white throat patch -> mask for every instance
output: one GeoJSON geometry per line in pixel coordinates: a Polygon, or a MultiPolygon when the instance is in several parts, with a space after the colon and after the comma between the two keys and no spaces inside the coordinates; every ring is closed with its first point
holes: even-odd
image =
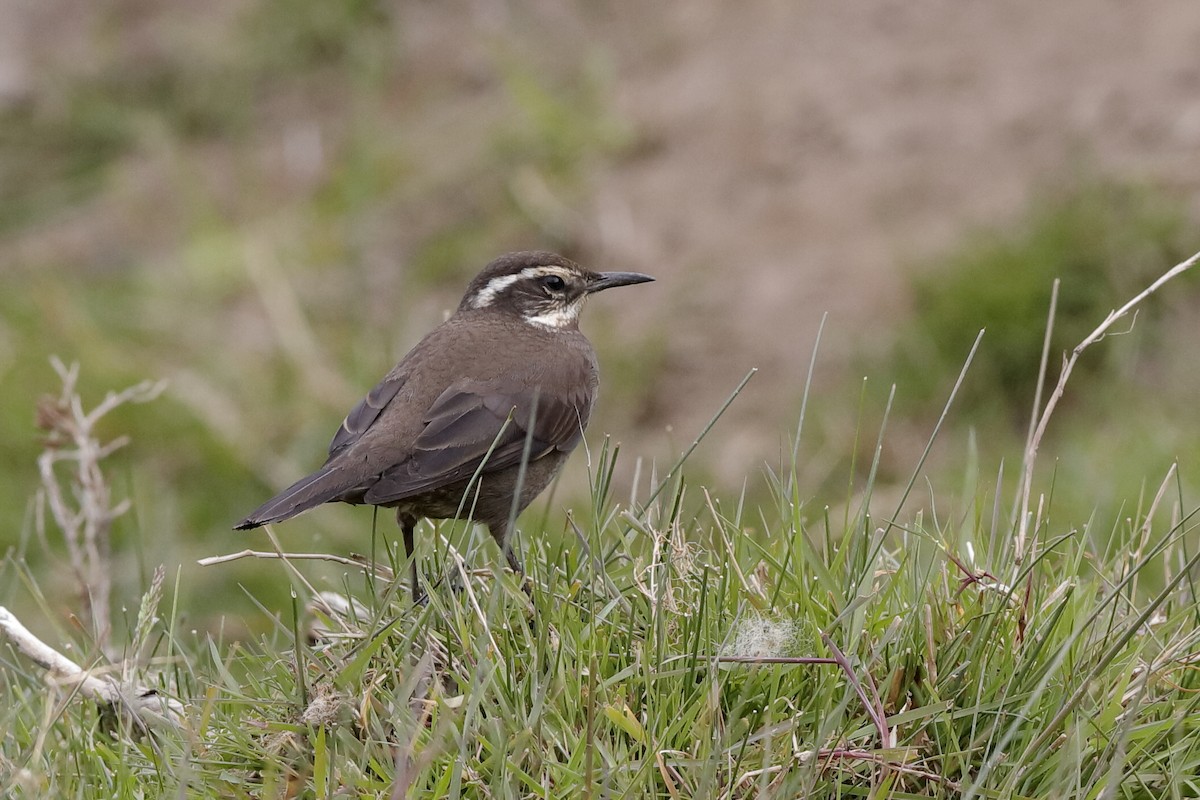
{"type": "Polygon", "coordinates": [[[523,317],[524,321],[530,324],[552,330],[572,326],[577,322],[586,296],[581,296],[569,305],[536,315],[523,317]]]}

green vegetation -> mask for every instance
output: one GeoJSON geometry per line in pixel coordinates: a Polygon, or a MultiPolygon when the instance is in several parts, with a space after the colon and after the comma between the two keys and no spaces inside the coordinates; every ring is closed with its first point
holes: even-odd
{"type": "MultiPolygon", "coordinates": [[[[485,536],[458,524],[422,529],[421,570],[447,579],[419,609],[386,573],[404,574],[386,513],[366,546],[363,511],[305,516],[289,524],[283,548],[346,555],[365,548],[377,572],[335,563],[246,559],[200,568],[195,559],[268,544],[227,530],[237,514],[314,464],[340,414],[451,304],[476,265],[521,241],[580,251],[586,240],[572,211],[589,175],[637,146],[629,125],[612,111],[605,59],[583,52],[571,67],[543,71],[539,53],[495,50],[488,61],[425,71],[396,48],[395,12],[374,0],[263,0],[232,17],[204,12],[181,22],[143,7],[139,26],[124,25],[129,9],[101,13],[89,58],[48,53],[36,95],[0,111],[0,446],[0,603],[76,662],[155,687],[182,702],[182,727],[144,735],[70,685],[53,686],[27,657],[0,641],[0,797],[387,797],[400,785],[416,797],[1026,797],[1143,798],[1200,796],[1200,691],[1194,476],[1168,465],[1199,448],[1192,286],[1181,282],[1132,329],[1087,355],[1046,441],[1034,497],[1032,557],[1017,561],[1014,481],[1035,380],[1052,280],[1063,279],[1049,368],[1113,307],[1198,245],[1181,209],[1154,191],[1099,181],[1035,204],[1019,223],[976,236],[915,282],[916,313],[889,367],[867,368],[871,391],[835,390],[814,402],[798,459],[816,468],[749,476],[742,495],[696,483],[710,468],[699,451],[652,496],[647,472],[633,501],[610,487],[615,452],[595,453],[590,495],[548,497],[523,518],[521,542],[536,587],[531,607],[485,536]],[[98,424],[103,441],[128,433],[133,442],[104,463],[114,496],[133,503],[111,526],[114,638],[106,648],[95,639],[60,537],[34,510],[45,432],[34,427],[36,396],[52,387],[51,355],[84,364],[78,391],[89,408],[109,389],[161,376],[170,386],[155,402],[118,409],[98,424]],[[918,469],[912,463],[979,327],[989,329],[937,448],[918,469]],[[352,596],[361,606],[343,620],[310,610],[320,590],[352,596]],[[889,420],[879,439],[869,425],[811,424],[825,413],[889,420]],[[485,84],[501,87],[497,103],[439,105],[485,84]],[[338,632],[308,638],[315,617],[338,632]],[[479,571],[456,577],[454,552],[479,571]]],[[[605,363],[604,407],[656,426],[670,413],[650,390],[678,321],[665,317],[632,345],[599,307],[588,325],[605,363]]]]}
{"type": "MultiPolygon", "coordinates": [[[[181,725],[146,733],[68,690],[48,689],[28,660],[4,646],[0,660],[0,793],[13,797],[131,797],[174,794],[216,797],[799,797],[992,798],[1193,796],[1200,791],[1200,674],[1194,669],[1200,626],[1196,612],[1197,510],[1171,469],[1118,522],[1098,517],[1079,529],[1053,525],[1053,501],[1034,516],[1024,561],[1016,557],[1016,498],[973,487],[962,497],[936,486],[938,515],[906,512],[905,498],[883,518],[870,515],[873,480],[850,486],[840,513],[805,497],[790,472],[771,480],[774,502],[755,509],[739,497],[721,498],[680,478],[685,459],[626,506],[610,497],[617,452],[597,452],[590,504],[574,518],[544,513],[541,532],[526,523],[522,543],[535,587],[531,605],[510,574],[469,568],[502,561],[485,536],[450,524],[428,531],[418,556],[423,574],[440,580],[426,607],[411,607],[404,586],[389,579],[406,571],[383,519],[363,568],[256,560],[254,568],[292,586],[291,611],[280,617],[263,608],[270,632],[250,643],[189,629],[180,578],[151,581],[138,613],[117,626],[139,659],[133,679],[181,702],[181,725]],[[342,615],[319,609],[318,591],[354,598],[342,615]]],[[[0,600],[33,599],[57,644],[83,664],[108,662],[89,635],[56,625],[58,605],[18,557],[0,564],[0,600]]]]}
{"type": "MultiPolygon", "coordinates": [[[[1006,412],[1023,424],[1036,383],[1053,283],[1059,279],[1061,286],[1051,348],[1053,376],[1057,368],[1058,355],[1074,346],[1110,312],[1159,275],[1200,248],[1200,238],[1182,205],[1149,188],[1092,180],[1038,199],[1016,225],[969,235],[957,249],[914,277],[914,314],[897,347],[901,382],[909,386],[908,399],[921,404],[958,371],[968,346],[980,329],[987,329],[965,398],[963,411],[984,418],[1006,412]]],[[[1111,356],[1088,359],[1075,379],[1079,388],[1112,372],[1111,356]]],[[[1152,310],[1141,326],[1154,330],[1156,317],[1152,310]]]]}

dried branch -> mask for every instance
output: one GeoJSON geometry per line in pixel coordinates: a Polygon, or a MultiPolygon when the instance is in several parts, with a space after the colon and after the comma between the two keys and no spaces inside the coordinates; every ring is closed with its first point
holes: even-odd
{"type": "Polygon", "coordinates": [[[379,577],[389,581],[394,579],[394,571],[385,564],[369,562],[365,557],[352,555],[348,557],[325,553],[299,553],[268,551],[260,551],[247,549],[233,553],[203,558],[196,561],[199,566],[212,566],[246,558],[294,560],[321,560],[355,567],[366,571],[371,570],[379,577]]]}
{"type": "Polygon", "coordinates": [[[845,654],[840,650],[827,633],[822,633],[821,638],[832,653],[834,659],[844,672],[876,727],[880,737],[881,747],[885,749],[895,747],[895,732],[888,727],[885,711],[877,690],[869,673],[865,675],[865,682],[859,679],[845,654]]]}
{"type": "Polygon", "coordinates": [[[165,388],[165,382],[143,382],[119,392],[110,392],[91,412],[85,412],[77,390],[79,364],[67,365],[53,357],[51,363],[63,383],[59,395],[43,397],[37,408],[37,425],[47,433],[43,452],[38,459],[41,487],[38,494],[38,521],[44,525],[46,507],[62,534],[86,619],[90,622],[97,647],[106,648],[111,634],[110,608],[111,582],[109,534],[113,520],[129,510],[129,502],[125,500],[114,504],[99,462],[129,442],[126,436],[104,443],[95,437],[95,427],[104,416],[123,404],[148,402],[159,396],[165,388]],[[63,464],[69,465],[64,471],[58,467],[63,464]]]}
{"type": "Polygon", "coordinates": [[[176,728],[182,723],[184,710],[182,704],[173,698],[162,695],[157,690],[128,682],[119,682],[110,676],[84,669],[36,637],[6,608],[0,606],[0,628],[20,652],[46,670],[48,682],[56,686],[74,686],[87,698],[111,708],[143,730],[176,728]]]}
{"type": "Polygon", "coordinates": [[[830,664],[841,664],[836,658],[820,657],[794,657],[772,656],[712,656],[712,660],[718,663],[745,664],[752,664],[803,665],[830,664]]]}

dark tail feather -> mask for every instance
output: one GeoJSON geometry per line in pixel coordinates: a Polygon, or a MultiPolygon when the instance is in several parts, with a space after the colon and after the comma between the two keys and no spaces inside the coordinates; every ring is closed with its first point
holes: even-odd
{"type": "Polygon", "coordinates": [[[316,506],[336,499],[351,487],[339,466],[328,466],[298,481],[262,505],[240,522],[234,526],[234,530],[246,530],[286,520],[316,506]]]}

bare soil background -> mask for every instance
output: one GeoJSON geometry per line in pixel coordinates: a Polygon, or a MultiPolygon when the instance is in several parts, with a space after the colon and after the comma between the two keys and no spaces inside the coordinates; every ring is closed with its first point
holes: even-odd
{"type": "MultiPolygon", "coordinates": [[[[800,389],[818,317],[830,313],[821,361],[838,365],[854,350],[878,348],[907,309],[905,270],[952,246],[973,226],[1004,226],[1036,193],[1085,170],[1155,182],[1179,192],[1200,210],[1200,8],[1188,2],[1150,4],[891,2],[866,4],[754,2],[674,5],[666,18],[629,15],[604,39],[617,59],[619,105],[658,146],[597,178],[593,214],[607,252],[690,288],[672,289],[671,370],[662,391],[692,428],[752,363],[764,371],[736,414],[740,428],[775,437],[800,389]]],[[[739,449],[733,470],[744,470],[747,453],[739,449]]],[[[745,451],[764,451],[762,438],[745,451]]]]}
{"type": "MultiPolygon", "coordinates": [[[[734,482],[777,455],[794,420],[819,320],[828,311],[818,378],[842,376],[856,354],[882,352],[909,309],[908,274],[979,226],[1002,226],[1025,209],[1032,195],[1085,173],[1153,182],[1200,210],[1200,9],[1195,2],[879,2],[860,4],[751,0],[743,3],[421,2],[385,4],[369,49],[351,31],[327,66],[287,72],[240,94],[217,78],[192,112],[216,131],[179,142],[152,117],[135,119],[137,145],[106,168],[103,189],[0,234],[0,262],[30,270],[64,263],[87,279],[136,264],[167,275],[199,261],[202,281],[221,282],[245,248],[181,253],[199,206],[269,252],[286,276],[297,250],[312,249],[309,203],[341,178],[356,142],[368,153],[362,173],[387,185],[357,207],[348,189],[340,242],[326,258],[341,269],[297,278],[296,303],[323,325],[361,325],[387,334],[383,355],[360,355],[353,381],[318,384],[330,409],[345,401],[453,303],[462,283],[497,247],[561,246],[596,268],[629,268],[658,275],[658,285],[593,309],[605,359],[647,360],[638,392],[617,391],[599,420],[604,429],[660,457],[687,443],[751,366],[762,370],[734,408],[709,459],[717,476],[734,482]],[[572,98],[564,107],[581,115],[580,156],[557,182],[496,146],[496,131],[513,129],[514,72],[572,98]],[[481,218],[510,201],[523,220],[447,247],[464,262],[429,288],[439,304],[406,305],[416,293],[413,261],[437,237],[453,241],[456,220],[481,218]],[[247,116],[232,134],[203,115],[223,102],[247,116]]],[[[199,63],[222,76],[234,30],[267,3],[120,2],[101,8],[74,0],[6,3],[0,10],[0,89],[6,109],[46,115],[68,103],[71,82],[132,78],[165,64],[199,63]]],[[[231,336],[208,345],[257,351],[272,337],[259,303],[222,307],[212,326],[231,336]]],[[[233,391],[207,402],[197,411],[232,440],[251,435],[229,420],[246,400],[233,391]]],[[[162,103],[180,102],[185,91],[167,82],[162,103]]]]}

